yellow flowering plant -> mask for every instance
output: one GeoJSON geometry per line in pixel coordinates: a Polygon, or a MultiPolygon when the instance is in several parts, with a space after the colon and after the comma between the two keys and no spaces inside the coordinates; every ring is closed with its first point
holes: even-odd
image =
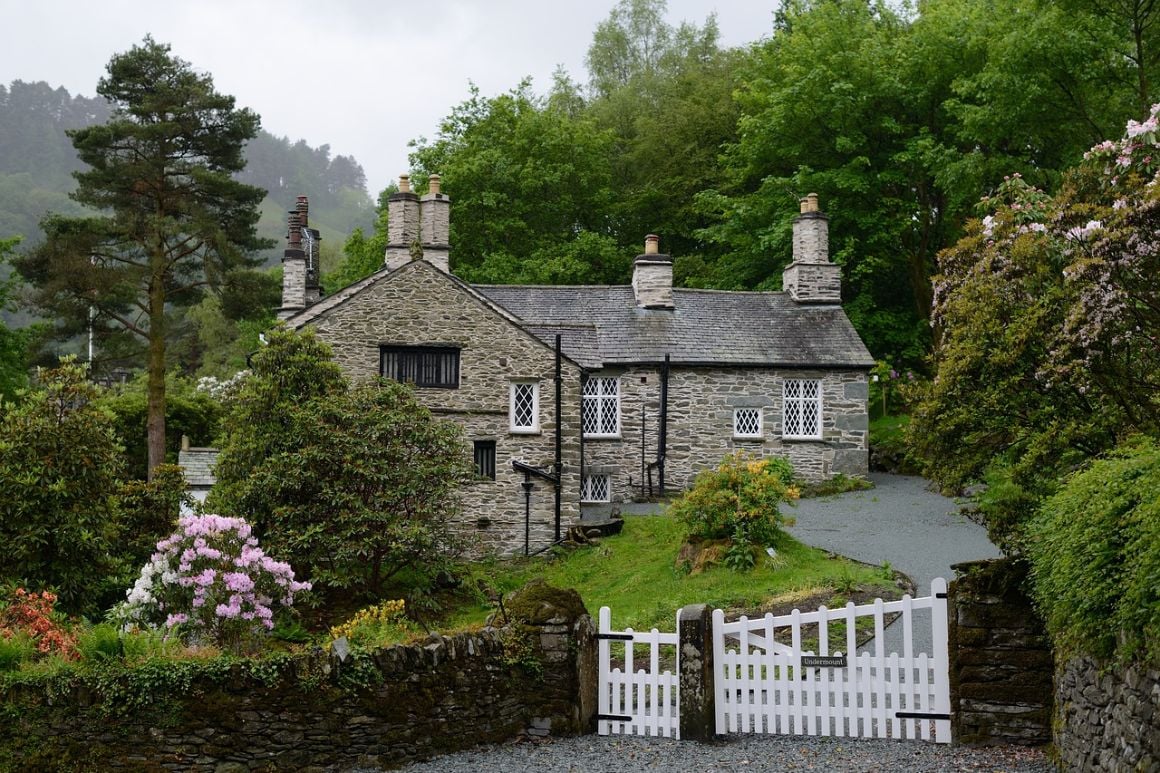
{"type": "Polygon", "coordinates": [[[347,621],[330,629],[330,636],[333,641],[344,637],[353,644],[372,646],[396,641],[412,631],[413,626],[406,616],[406,607],[404,599],[394,599],[361,609],[347,621]]]}
{"type": "Polygon", "coordinates": [[[780,512],[779,505],[797,500],[801,492],[794,482],[794,470],[787,460],[777,457],[754,458],[740,451],[725,457],[717,468],[703,471],[698,475],[693,486],[670,505],[670,512],[687,525],[690,538],[709,540],[726,539],[741,547],[774,545],[783,525],[791,521],[780,512]]]}

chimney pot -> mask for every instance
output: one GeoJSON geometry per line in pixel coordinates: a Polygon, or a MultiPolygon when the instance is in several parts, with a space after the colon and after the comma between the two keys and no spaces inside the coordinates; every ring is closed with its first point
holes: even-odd
{"type": "Polygon", "coordinates": [[[288,236],[290,249],[299,249],[301,242],[301,223],[300,216],[297,210],[289,211],[288,218],[288,236]]]}
{"type": "Polygon", "coordinates": [[[429,178],[429,193],[436,195],[440,194],[441,178],[439,174],[431,174],[429,178]]]}
{"type": "Polygon", "coordinates": [[[308,198],[305,196],[298,196],[296,202],[296,210],[299,215],[299,225],[302,227],[308,227],[308,198]]]}
{"type": "Polygon", "coordinates": [[[410,188],[409,175],[405,174],[399,175],[399,192],[409,192],[410,188]]]}
{"type": "Polygon", "coordinates": [[[659,237],[654,234],[648,234],[645,239],[644,254],[649,255],[656,255],[659,251],[659,237]]]}

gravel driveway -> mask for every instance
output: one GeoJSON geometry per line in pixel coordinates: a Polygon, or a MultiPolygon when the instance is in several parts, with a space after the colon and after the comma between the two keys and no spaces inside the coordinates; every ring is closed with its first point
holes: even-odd
{"type": "Polygon", "coordinates": [[[477,771],[501,771],[505,773],[615,773],[635,771],[810,771],[830,773],[927,773],[961,771],[1002,771],[1006,773],[1048,773],[1054,770],[1039,750],[1010,747],[968,748],[913,741],[892,741],[791,736],[731,735],[724,741],[706,744],[665,739],[591,735],[575,738],[517,742],[458,753],[405,767],[408,773],[473,773],[477,771]]]}
{"type": "Polygon", "coordinates": [[[931,581],[936,577],[953,580],[952,564],[970,560],[999,557],[1001,553],[987,538],[985,529],[961,515],[957,502],[928,489],[928,481],[919,477],[875,473],[868,476],[876,484],[874,489],[800,501],[786,512],[794,516],[798,522],[787,530],[799,540],[876,566],[888,561],[892,567],[910,576],[917,584],[917,595],[928,595],[931,581]]]}
{"type": "MultiPolygon", "coordinates": [[[[921,742],[788,736],[732,735],[717,743],[703,744],[662,739],[586,735],[578,738],[529,740],[467,751],[408,766],[409,773],[466,773],[470,771],[538,772],[703,771],[795,771],[800,770],[871,773],[961,771],[1047,772],[1055,770],[1039,750],[1014,747],[965,748],[921,742]]],[[[792,511],[798,522],[789,532],[804,542],[878,566],[885,562],[912,577],[920,595],[927,595],[933,577],[953,578],[950,564],[1000,555],[980,527],[959,514],[958,504],[927,489],[924,479],[874,473],[875,489],[803,501],[792,511]]],[[[887,628],[887,652],[896,648],[896,634],[887,628]]],[[[920,652],[929,641],[918,640],[915,649],[920,652]]]]}

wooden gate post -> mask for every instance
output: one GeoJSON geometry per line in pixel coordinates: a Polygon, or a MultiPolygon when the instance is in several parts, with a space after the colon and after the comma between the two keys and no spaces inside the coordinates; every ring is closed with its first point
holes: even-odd
{"type": "Polygon", "coordinates": [[[708,741],[713,739],[716,731],[712,612],[708,606],[703,604],[683,606],[678,615],[679,681],[679,715],[680,739],[687,740],[708,741]]]}

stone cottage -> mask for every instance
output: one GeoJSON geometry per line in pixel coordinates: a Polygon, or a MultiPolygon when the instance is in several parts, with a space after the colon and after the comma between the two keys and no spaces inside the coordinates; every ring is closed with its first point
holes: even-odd
{"type": "Polygon", "coordinates": [[[441,192],[439,176],[432,174],[427,195],[412,193],[407,176],[389,201],[388,244],[381,271],[321,298],[306,238],[306,200],[290,215],[289,246],[285,253],[282,321],[293,329],[311,327],[334,348],[337,361],[352,378],[384,376],[413,383],[418,398],[436,414],[462,424],[477,475],[465,488],[462,530],[476,536],[481,546],[501,552],[534,551],[552,543],[588,503],[618,503],[688,487],[696,474],[735,450],[788,457],[802,477],[821,480],[837,473],[865,474],[868,460],[868,373],[874,362],[840,306],[840,268],[828,260],[827,219],[813,194],[803,199],[793,227],[793,262],[784,270],[782,292],[737,292],[673,288],[673,259],[659,251],[657,236],[648,235],[628,286],[496,286],[467,284],[450,273],[449,198],[441,192]]]}

